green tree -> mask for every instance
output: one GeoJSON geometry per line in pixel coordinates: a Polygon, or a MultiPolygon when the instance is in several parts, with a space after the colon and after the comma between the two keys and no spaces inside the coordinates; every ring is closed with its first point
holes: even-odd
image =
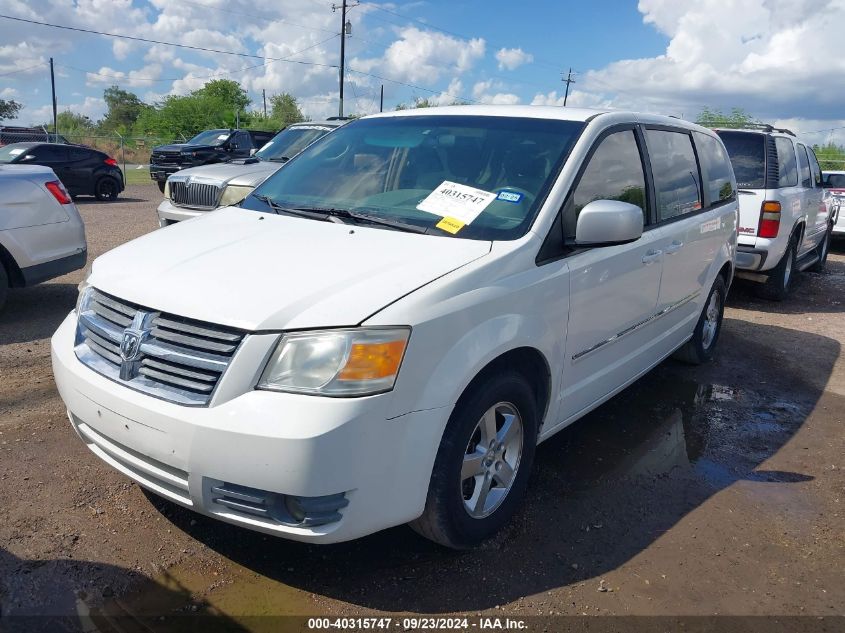
{"type": "Polygon", "coordinates": [[[246,108],[251,102],[246,90],[242,88],[237,81],[226,79],[216,79],[208,82],[201,88],[192,92],[191,96],[206,97],[218,100],[223,103],[229,104],[229,109],[244,112],[246,108]]]}
{"type": "Polygon", "coordinates": [[[761,123],[758,119],[743,109],[736,107],[732,108],[727,114],[718,109],[712,109],[705,106],[696,118],[695,122],[700,125],[708,127],[740,128],[757,125],[761,123]]]}
{"type": "MultiPolygon", "coordinates": [[[[89,133],[95,128],[95,124],[88,116],[73,112],[70,109],[57,113],[58,132],[66,136],[71,136],[77,134],[84,134],[89,133]]],[[[51,130],[53,126],[52,121],[44,123],[39,126],[51,130]]]]}
{"type": "Polygon", "coordinates": [[[0,120],[5,119],[15,119],[23,106],[19,103],[13,100],[6,100],[0,99],[0,120]]]}
{"type": "Polygon", "coordinates": [[[306,118],[303,114],[295,97],[289,93],[285,92],[284,93],[272,95],[270,99],[271,108],[270,117],[277,124],[277,128],[281,129],[293,123],[304,121],[306,118]]]}
{"type": "Polygon", "coordinates": [[[149,107],[140,100],[138,96],[131,92],[123,90],[114,85],[104,90],[104,97],[108,110],[100,125],[102,130],[108,132],[124,132],[131,129],[141,114],[149,107]]]}

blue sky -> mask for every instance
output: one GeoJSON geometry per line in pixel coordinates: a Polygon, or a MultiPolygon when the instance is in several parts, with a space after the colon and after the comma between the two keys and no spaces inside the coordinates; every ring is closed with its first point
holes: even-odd
{"type": "MultiPolygon", "coordinates": [[[[421,96],[445,103],[457,98],[484,103],[561,104],[564,88],[560,77],[570,66],[577,72],[569,105],[639,109],[692,118],[706,105],[719,108],[742,107],[765,120],[792,126],[818,142],[845,139],[838,127],[845,125],[841,107],[845,91],[835,24],[845,22],[840,0],[651,0],[493,2],[425,0],[405,3],[363,2],[349,11],[353,31],[347,42],[346,112],[368,113],[378,108],[378,88],[385,83],[386,109],[421,96]]],[[[1,13],[27,19],[255,55],[250,57],[208,53],[86,34],[0,19],[0,97],[24,103],[20,123],[42,122],[50,118],[47,58],[56,58],[58,105],[98,118],[104,113],[103,89],[114,83],[150,102],[198,88],[211,77],[239,79],[259,107],[262,87],[270,94],[287,90],[299,98],[304,112],[315,118],[336,114],[340,18],[327,0],[3,0],[1,13]],[[305,64],[266,60],[289,57],[305,64]]]]}

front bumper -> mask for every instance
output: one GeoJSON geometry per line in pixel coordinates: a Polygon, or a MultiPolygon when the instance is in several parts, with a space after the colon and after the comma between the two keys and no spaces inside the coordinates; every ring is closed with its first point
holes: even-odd
{"type": "Polygon", "coordinates": [[[392,393],[362,398],[326,398],[251,390],[209,407],[184,407],[131,390],[88,369],[73,354],[76,314],[71,312],[52,338],[52,355],[55,380],[75,430],[96,455],[144,487],[200,513],[254,530],[299,541],[332,543],[356,538],[415,519],[423,511],[431,470],[450,407],[414,412],[386,419],[392,393]],[[242,512],[218,501],[220,487],[242,492],[248,489],[289,497],[336,499],[339,493],[349,504],[338,508],[340,519],[319,526],[293,525],[275,519],[242,512]]]}
{"type": "Polygon", "coordinates": [[[152,180],[159,182],[165,182],[169,176],[184,168],[180,166],[163,166],[152,164],[150,164],[150,176],[152,180]]]}
{"type": "Polygon", "coordinates": [[[159,221],[159,226],[163,227],[173,223],[191,219],[214,210],[212,209],[198,209],[186,207],[181,207],[174,205],[169,199],[164,199],[157,209],[159,221]]]}

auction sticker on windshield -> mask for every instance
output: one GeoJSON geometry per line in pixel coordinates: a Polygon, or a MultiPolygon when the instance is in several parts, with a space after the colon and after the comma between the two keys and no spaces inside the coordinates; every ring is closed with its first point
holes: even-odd
{"type": "Polygon", "coordinates": [[[417,205],[417,209],[443,217],[447,217],[458,221],[464,224],[470,224],[496,197],[495,193],[482,190],[448,181],[444,181],[417,205]]]}

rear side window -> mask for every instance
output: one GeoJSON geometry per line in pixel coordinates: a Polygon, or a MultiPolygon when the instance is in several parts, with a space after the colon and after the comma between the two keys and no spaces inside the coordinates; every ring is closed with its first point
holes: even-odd
{"type": "Polygon", "coordinates": [[[801,186],[811,188],[813,185],[810,168],[810,164],[804,144],[797,144],[798,162],[798,166],[801,183],[801,186]]]}
{"type": "Polygon", "coordinates": [[[602,140],[592,155],[576,187],[565,203],[563,211],[563,225],[565,239],[574,239],[578,215],[585,205],[596,200],[617,200],[627,202],[638,206],[645,211],[646,206],[644,170],[638,145],[633,129],[610,134],[602,140]]]}
{"type": "Polygon", "coordinates": [[[743,132],[720,131],[719,135],[725,145],[735,173],[738,188],[765,188],[765,135],[743,132]]]}
{"type": "Polygon", "coordinates": [[[699,169],[690,136],[686,133],[646,129],[646,135],[655,186],[658,221],[664,221],[702,209],[699,169]]]}
{"type": "Polygon", "coordinates": [[[792,141],[784,137],[775,137],[775,143],[778,157],[779,173],[778,187],[798,186],[798,172],[794,147],[792,141]]]}
{"type": "Polygon", "coordinates": [[[811,170],[812,175],[814,184],[817,187],[821,186],[822,182],[822,175],[821,170],[813,149],[808,147],[807,151],[810,162],[811,170]]]}
{"type": "Polygon", "coordinates": [[[69,150],[70,152],[70,160],[75,161],[85,160],[92,157],[91,153],[83,149],[79,148],[73,148],[69,150]]]}
{"type": "Polygon", "coordinates": [[[827,188],[845,188],[845,174],[828,174],[825,176],[824,187],[827,188]]]}
{"type": "Polygon", "coordinates": [[[55,163],[66,162],[68,158],[68,151],[63,147],[51,145],[43,145],[35,148],[29,152],[35,156],[37,161],[49,163],[55,163]]]}
{"type": "Polygon", "coordinates": [[[722,144],[716,139],[706,134],[694,132],[696,145],[704,173],[704,181],[708,196],[709,204],[713,205],[722,201],[734,199],[735,195],[733,180],[733,172],[729,158],[722,144]]]}

